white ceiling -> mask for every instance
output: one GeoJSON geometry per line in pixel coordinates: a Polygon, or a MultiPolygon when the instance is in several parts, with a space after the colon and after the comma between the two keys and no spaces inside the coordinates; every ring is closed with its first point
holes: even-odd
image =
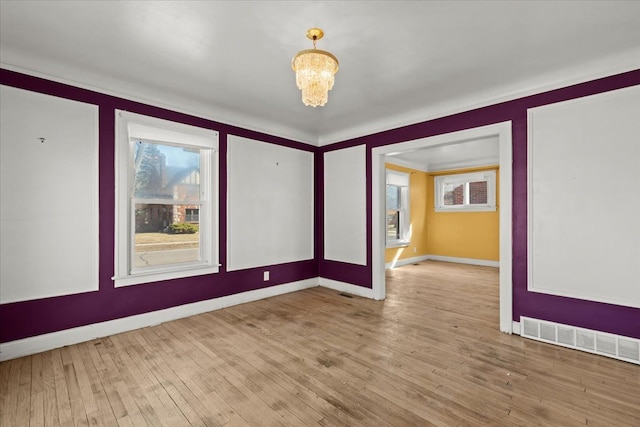
{"type": "Polygon", "coordinates": [[[429,172],[433,172],[491,165],[491,166],[500,164],[499,153],[499,139],[496,137],[467,140],[422,148],[414,150],[409,150],[386,155],[386,162],[429,172]]]}
{"type": "Polygon", "coordinates": [[[82,1],[0,1],[0,61],[4,67],[163,106],[228,123],[313,144],[322,145],[564,85],[640,67],[640,1],[284,1],[82,1]],[[312,45],[305,35],[307,28],[319,26],[326,32],[318,47],[334,53],[341,63],[327,106],[315,108],[303,106],[290,64],[293,54],[312,45]]]}

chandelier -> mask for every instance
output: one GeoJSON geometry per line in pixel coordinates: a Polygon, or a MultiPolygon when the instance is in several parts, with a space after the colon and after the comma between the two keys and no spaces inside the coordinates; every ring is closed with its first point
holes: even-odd
{"type": "Polygon", "coordinates": [[[335,74],[338,70],[338,60],[334,55],[326,51],[316,49],[316,42],[322,38],[324,34],[322,30],[318,28],[312,28],[307,31],[306,37],[313,41],[313,49],[302,50],[292,58],[292,67],[296,74],[296,82],[297,86],[302,92],[302,100],[305,105],[314,107],[319,106],[324,106],[328,99],[328,92],[333,87],[335,74]]]}

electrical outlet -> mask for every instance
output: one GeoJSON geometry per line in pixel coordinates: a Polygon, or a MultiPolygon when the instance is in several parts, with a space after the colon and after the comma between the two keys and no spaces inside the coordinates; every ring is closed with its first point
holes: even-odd
{"type": "Polygon", "coordinates": [[[263,280],[265,281],[269,281],[269,271],[264,271],[263,276],[263,280]]]}
{"type": "Polygon", "coordinates": [[[415,246],[413,249],[414,254],[417,253],[417,249],[415,246]]]}

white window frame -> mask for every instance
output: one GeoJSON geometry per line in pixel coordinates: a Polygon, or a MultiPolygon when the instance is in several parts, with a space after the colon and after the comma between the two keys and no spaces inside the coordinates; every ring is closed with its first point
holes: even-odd
{"type": "MultiPolygon", "coordinates": [[[[389,239],[387,229],[385,229],[386,241],[386,247],[390,248],[406,246],[410,244],[411,235],[410,218],[410,174],[392,169],[386,169],[386,186],[393,185],[400,188],[400,207],[399,211],[400,235],[400,239],[389,239]]],[[[388,216],[389,207],[387,205],[386,210],[388,216]]]]}
{"type": "Polygon", "coordinates": [[[434,206],[436,212],[461,212],[484,211],[496,211],[496,169],[486,171],[456,174],[436,176],[434,180],[434,187],[435,201],[434,206]],[[460,205],[444,205],[444,187],[449,184],[464,184],[464,204],[460,205]],[[482,181],[487,181],[487,204],[469,204],[469,183],[474,182],[479,182],[482,181]]]}
{"type": "Polygon", "coordinates": [[[219,271],[219,203],[218,172],[219,164],[218,141],[218,132],[210,130],[123,111],[116,110],[116,164],[115,267],[115,275],[113,279],[117,287],[216,273],[219,271]],[[133,197],[134,178],[133,153],[135,141],[141,139],[146,141],[201,149],[200,184],[200,221],[199,226],[200,246],[200,260],[188,263],[172,264],[140,268],[133,267],[135,227],[135,217],[132,205],[137,201],[133,197]]]}

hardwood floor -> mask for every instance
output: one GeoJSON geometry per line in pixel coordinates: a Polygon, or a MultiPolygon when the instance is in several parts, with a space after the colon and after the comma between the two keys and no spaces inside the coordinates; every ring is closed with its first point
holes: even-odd
{"type": "Polygon", "coordinates": [[[329,289],[314,288],[0,363],[0,423],[3,427],[32,425],[209,426],[225,425],[448,426],[506,425],[543,426],[640,426],[640,368],[632,364],[500,333],[498,329],[498,269],[428,261],[387,272],[387,300],[380,302],[342,295],[329,289]]]}

